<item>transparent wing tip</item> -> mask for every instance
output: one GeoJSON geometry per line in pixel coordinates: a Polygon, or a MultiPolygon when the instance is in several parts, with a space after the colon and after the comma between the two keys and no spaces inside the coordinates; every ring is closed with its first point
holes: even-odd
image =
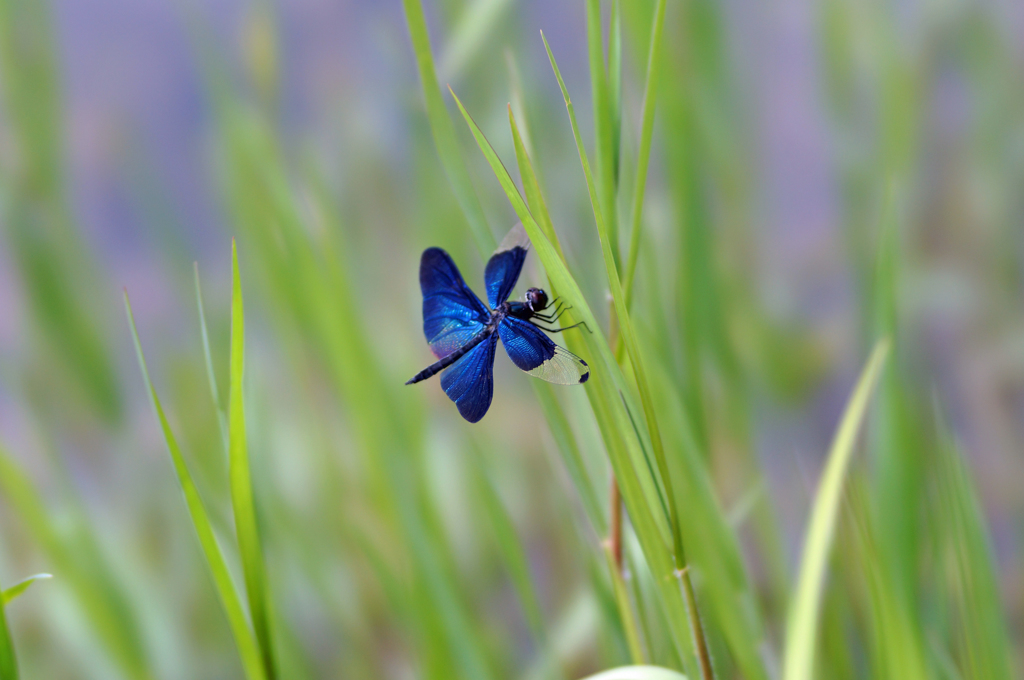
{"type": "Polygon", "coordinates": [[[530,247],[530,241],[522,222],[517,222],[510,230],[499,245],[495,253],[511,250],[516,247],[520,247],[528,251],[530,247]]]}

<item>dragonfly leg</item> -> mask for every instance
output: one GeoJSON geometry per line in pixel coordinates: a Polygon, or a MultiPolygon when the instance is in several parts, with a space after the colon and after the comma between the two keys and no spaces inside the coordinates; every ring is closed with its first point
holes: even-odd
{"type": "Polygon", "coordinates": [[[571,306],[567,306],[560,302],[559,305],[549,314],[542,314],[534,313],[532,316],[540,319],[546,322],[552,322],[556,320],[566,311],[573,308],[571,306]]]}
{"type": "Polygon", "coordinates": [[[552,333],[560,333],[564,331],[572,329],[582,325],[588,332],[592,333],[589,327],[585,321],[581,321],[577,323],[566,327],[555,329],[544,328],[544,327],[538,325],[538,327],[547,332],[552,333]]]}

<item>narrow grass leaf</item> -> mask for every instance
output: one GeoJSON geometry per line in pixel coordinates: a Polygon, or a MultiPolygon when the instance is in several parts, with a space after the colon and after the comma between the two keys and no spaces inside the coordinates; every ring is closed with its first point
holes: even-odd
{"type": "Polygon", "coordinates": [[[437,151],[460,206],[469,223],[482,257],[488,257],[495,246],[495,240],[487,224],[486,218],[460,151],[455,129],[443,100],[434,65],[429,36],[421,0],[403,0],[403,4],[423,91],[428,119],[437,151]]]}
{"type": "Polygon", "coordinates": [[[51,579],[53,575],[46,573],[40,573],[29,577],[2,591],[2,595],[0,595],[0,601],[4,605],[9,603],[23,593],[35,582],[39,580],[51,579]]]}
{"type": "Polygon", "coordinates": [[[832,445],[812,508],[796,589],[789,616],[783,665],[783,680],[809,680],[813,675],[815,644],[826,567],[836,523],[846,472],[872,391],[878,379],[888,353],[889,341],[883,338],[876,346],[847,405],[832,445]]]}
{"type": "Polygon", "coordinates": [[[183,493],[189,513],[205,558],[237,645],[241,661],[248,680],[267,680],[260,653],[259,645],[247,621],[239,596],[216,538],[208,514],[150,379],[127,293],[125,292],[124,301],[136,351],[146,388],[159,423],[183,493]]]}
{"type": "Polygon", "coordinates": [[[627,308],[631,306],[634,280],[639,252],[641,229],[641,220],[654,126],[657,92],[658,73],[660,62],[660,50],[663,30],[666,0],[657,0],[653,22],[644,90],[641,118],[641,132],[630,224],[630,238],[623,284],[627,308]]]}
{"type": "Polygon", "coordinates": [[[612,0],[609,25],[608,44],[608,91],[611,134],[611,151],[613,190],[618,193],[620,174],[621,135],[622,121],[622,32],[621,21],[622,17],[621,0],[612,0]]]}
{"type": "Polygon", "coordinates": [[[254,498],[247,444],[243,394],[244,356],[244,312],[236,245],[233,239],[232,248],[231,350],[230,357],[229,413],[229,473],[232,505],[240,554],[253,626],[259,644],[264,670],[268,680],[275,678],[274,650],[271,626],[271,606],[265,571],[254,498]]]}

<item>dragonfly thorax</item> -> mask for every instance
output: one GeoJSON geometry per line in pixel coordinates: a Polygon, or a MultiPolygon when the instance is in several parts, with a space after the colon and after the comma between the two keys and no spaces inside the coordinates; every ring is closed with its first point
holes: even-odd
{"type": "Polygon", "coordinates": [[[534,315],[547,308],[549,301],[546,293],[543,289],[535,288],[529,288],[526,293],[523,301],[507,301],[498,306],[492,313],[492,323],[500,322],[500,317],[508,315],[524,320],[529,321],[534,315]]]}

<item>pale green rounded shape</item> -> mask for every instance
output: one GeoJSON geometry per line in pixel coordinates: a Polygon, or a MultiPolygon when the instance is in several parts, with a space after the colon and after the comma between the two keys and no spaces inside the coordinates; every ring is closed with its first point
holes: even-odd
{"type": "Polygon", "coordinates": [[[625,666],[607,670],[581,680],[687,680],[687,676],[676,671],[661,667],[645,665],[635,665],[631,666],[625,666]]]}

